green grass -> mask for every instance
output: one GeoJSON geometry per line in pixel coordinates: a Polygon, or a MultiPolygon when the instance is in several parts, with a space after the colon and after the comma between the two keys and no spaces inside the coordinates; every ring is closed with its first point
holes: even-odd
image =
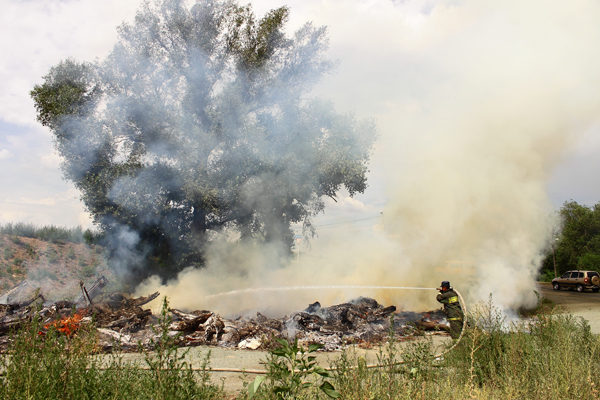
{"type": "Polygon", "coordinates": [[[78,275],[80,279],[84,279],[92,277],[96,272],[96,267],[92,264],[86,264],[84,263],[81,269],[78,273],[78,275]]]}
{"type": "Polygon", "coordinates": [[[46,256],[49,263],[53,264],[58,262],[59,260],[59,254],[55,247],[52,244],[48,244],[45,251],[46,256]]]}

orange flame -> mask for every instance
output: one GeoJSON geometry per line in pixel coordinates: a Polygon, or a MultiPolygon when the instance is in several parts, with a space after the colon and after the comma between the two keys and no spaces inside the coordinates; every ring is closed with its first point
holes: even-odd
{"type": "Polygon", "coordinates": [[[45,325],[45,329],[49,329],[50,327],[54,327],[60,332],[68,336],[72,335],[81,327],[81,321],[85,315],[82,313],[77,313],[70,317],[64,317],[58,320],[52,322],[45,325]]]}

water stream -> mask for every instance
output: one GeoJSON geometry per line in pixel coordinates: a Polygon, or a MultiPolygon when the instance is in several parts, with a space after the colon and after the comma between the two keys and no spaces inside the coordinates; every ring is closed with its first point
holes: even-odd
{"type": "Polygon", "coordinates": [[[340,285],[338,286],[334,285],[332,286],[298,286],[276,287],[272,287],[252,288],[228,291],[212,295],[206,296],[207,299],[226,296],[249,293],[260,292],[294,291],[295,290],[324,290],[347,289],[363,289],[386,290],[438,290],[434,288],[414,287],[379,286],[346,285],[340,285]]]}

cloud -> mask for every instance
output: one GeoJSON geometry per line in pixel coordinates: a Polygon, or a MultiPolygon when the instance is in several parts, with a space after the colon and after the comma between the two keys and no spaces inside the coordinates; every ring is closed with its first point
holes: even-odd
{"type": "Polygon", "coordinates": [[[29,198],[25,198],[21,198],[17,200],[11,199],[5,199],[4,203],[13,204],[17,204],[38,205],[43,205],[52,206],[56,204],[55,198],[33,199],[29,198]]]}
{"type": "Polygon", "coordinates": [[[60,165],[61,161],[60,157],[57,153],[53,153],[45,155],[40,158],[40,164],[44,166],[45,167],[58,169],[60,165]]]}
{"type": "Polygon", "coordinates": [[[99,2],[91,0],[49,2],[41,0],[22,1],[18,0],[3,1],[0,19],[3,33],[0,37],[0,50],[4,56],[0,60],[0,80],[4,83],[0,95],[0,120],[27,126],[36,126],[34,105],[28,94],[35,84],[41,82],[41,77],[47,73],[49,68],[60,60],[69,57],[73,57],[91,61],[95,58],[107,53],[116,40],[116,27],[125,19],[131,19],[141,1],[137,0],[133,1],[109,0],[99,2]]]}
{"type": "Polygon", "coordinates": [[[1,149],[0,152],[0,160],[7,159],[14,157],[14,156],[9,150],[5,149],[1,149]]]}

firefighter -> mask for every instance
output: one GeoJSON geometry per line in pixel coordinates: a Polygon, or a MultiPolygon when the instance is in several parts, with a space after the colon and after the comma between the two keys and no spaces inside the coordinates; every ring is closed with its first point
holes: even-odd
{"type": "Polygon", "coordinates": [[[443,281],[440,288],[436,289],[440,291],[436,298],[438,302],[444,304],[444,311],[450,324],[450,332],[453,340],[457,340],[462,332],[463,322],[464,315],[459,300],[458,295],[450,285],[449,281],[443,281]]]}

